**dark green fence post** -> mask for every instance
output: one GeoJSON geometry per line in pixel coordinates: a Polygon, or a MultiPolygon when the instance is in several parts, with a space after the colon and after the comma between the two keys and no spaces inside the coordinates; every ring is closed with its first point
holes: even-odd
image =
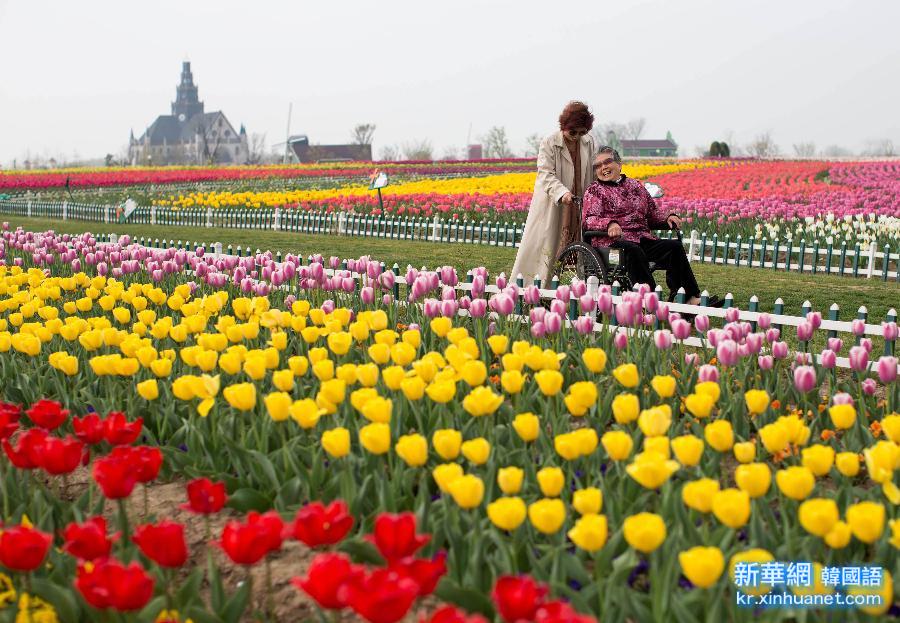
{"type": "MultiPolygon", "coordinates": [[[[780,297],[775,300],[774,304],[773,313],[776,315],[784,315],[784,302],[780,297]]],[[[779,330],[779,334],[783,329],[783,325],[777,323],[773,326],[779,330]]],[[[783,335],[779,337],[783,339],[783,335]]]]}
{"type": "MultiPolygon", "coordinates": [[[[868,311],[866,306],[860,306],[857,315],[857,319],[862,320],[865,324],[867,321],[868,311]]],[[[855,344],[859,345],[861,341],[861,336],[856,336],[855,344]]]]}
{"type": "MultiPolygon", "coordinates": [[[[833,303],[829,310],[829,320],[834,321],[838,321],[839,317],[839,306],[837,303],[833,303]]],[[[836,330],[832,329],[828,331],[827,337],[831,338],[836,338],[838,334],[836,330]]]]}
{"type": "Polygon", "coordinates": [[[860,246],[858,242],[854,246],[854,256],[852,266],[853,277],[858,277],[860,250],[860,246]]]}
{"type": "Polygon", "coordinates": [[[706,257],[706,251],[707,235],[704,231],[701,236],[700,257],[700,264],[705,263],[706,257]]]}
{"type": "MultiPolygon", "coordinates": [[[[758,296],[754,295],[750,297],[748,310],[751,312],[758,312],[759,308],[759,301],[758,296]]],[[[751,327],[751,331],[755,332],[757,328],[757,321],[755,320],[750,321],[751,327]]]]}
{"type": "Polygon", "coordinates": [[[888,280],[888,276],[890,249],[889,245],[885,244],[883,248],[883,254],[882,277],[883,282],[888,280]]]}
{"type": "MultiPolygon", "coordinates": [[[[895,340],[890,340],[892,341],[885,340],[884,351],[884,356],[889,356],[893,354],[895,345],[895,340]]],[[[890,323],[896,323],[898,318],[897,312],[893,307],[887,313],[885,317],[885,322],[890,323]]]]}

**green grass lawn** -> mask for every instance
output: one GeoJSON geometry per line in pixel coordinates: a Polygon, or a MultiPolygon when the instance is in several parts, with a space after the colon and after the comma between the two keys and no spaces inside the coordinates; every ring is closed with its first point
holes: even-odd
{"type": "MultiPolygon", "coordinates": [[[[33,231],[52,229],[61,233],[78,233],[82,232],[128,234],[134,237],[160,238],[224,244],[305,255],[320,253],[326,256],[355,257],[369,255],[390,265],[396,262],[404,268],[408,265],[433,267],[452,264],[462,272],[474,266],[485,266],[492,274],[510,270],[515,257],[515,249],[466,244],[399,241],[361,237],[314,235],[268,231],[97,223],[28,218],[8,217],[4,215],[0,219],[9,221],[12,227],[20,226],[33,231]]],[[[895,281],[884,282],[878,279],[799,274],[764,269],[693,264],[700,287],[722,296],[729,292],[733,294],[736,305],[746,309],[751,296],[758,295],[761,311],[771,311],[776,299],[780,297],[785,301],[785,313],[799,314],[803,301],[807,300],[826,317],[831,303],[837,303],[841,309],[840,319],[853,319],[859,306],[864,305],[869,309],[870,322],[880,322],[889,309],[900,307],[900,285],[895,281]]]]}

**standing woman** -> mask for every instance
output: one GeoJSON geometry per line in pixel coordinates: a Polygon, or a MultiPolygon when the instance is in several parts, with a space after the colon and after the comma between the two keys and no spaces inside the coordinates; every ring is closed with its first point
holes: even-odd
{"type": "Polygon", "coordinates": [[[596,150],[593,138],[590,134],[594,119],[586,104],[578,101],[570,101],[559,116],[560,131],[542,139],[537,160],[538,171],[532,200],[512,273],[513,279],[521,273],[527,285],[537,275],[546,288],[552,269],[559,252],[580,236],[580,210],[574,199],[581,199],[585,189],[592,181],[592,163],[596,150]]]}

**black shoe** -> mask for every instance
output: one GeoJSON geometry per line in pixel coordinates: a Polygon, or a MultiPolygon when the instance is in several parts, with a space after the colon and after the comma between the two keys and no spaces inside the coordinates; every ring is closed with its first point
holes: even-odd
{"type": "Polygon", "coordinates": [[[714,295],[707,300],[706,307],[720,308],[724,306],[724,300],[719,298],[719,297],[714,295]]]}

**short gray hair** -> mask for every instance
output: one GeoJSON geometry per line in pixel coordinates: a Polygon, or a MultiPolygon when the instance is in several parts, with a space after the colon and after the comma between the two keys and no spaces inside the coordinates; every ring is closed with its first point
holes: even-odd
{"type": "Polygon", "coordinates": [[[612,154],[614,161],[621,164],[622,160],[621,157],[617,150],[612,147],[607,145],[600,148],[597,153],[598,155],[603,154],[612,154]]]}

